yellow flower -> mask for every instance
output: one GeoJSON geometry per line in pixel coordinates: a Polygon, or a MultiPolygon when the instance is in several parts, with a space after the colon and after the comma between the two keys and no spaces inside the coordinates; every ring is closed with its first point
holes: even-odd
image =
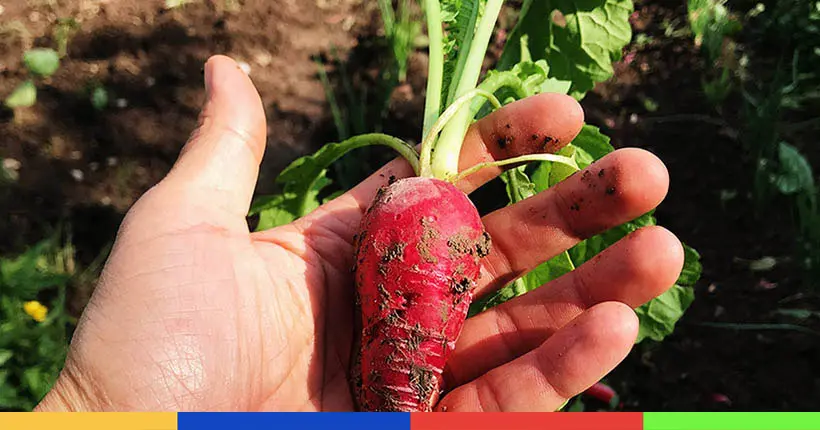
{"type": "Polygon", "coordinates": [[[25,313],[32,317],[35,321],[39,322],[43,322],[46,318],[48,312],[48,308],[37,301],[28,301],[23,306],[25,313]]]}

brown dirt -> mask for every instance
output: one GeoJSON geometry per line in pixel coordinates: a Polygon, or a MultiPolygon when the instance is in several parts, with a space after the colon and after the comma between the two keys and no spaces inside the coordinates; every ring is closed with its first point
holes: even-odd
{"type": "Polygon", "coordinates": [[[0,227],[1,251],[11,251],[34,241],[58,221],[67,220],[75,227],[75,240],[96,240],[91,249],[100,249],[99,243],[109,240],[123,212],[146,190],[166,173],[195,125],[204,96],[201,67],[211,54],[226,54],[249,64],[268,116],[268,145],[259,191],[270,191],[274,175],[293,159],[328,139],[329,121],[323,89],[316,77],[317,67],[311,56],[326,52],[333,44],[343,53],[355,44],[359,27],[369,26],[376,16],[374,6],[358,0],[313,2],[248,0],[239,2],[200,1],[172,10],[164,10],[162,1],[123,2],[20,0],[5,4],[2,22],[24,27],[27,34],[17,32],[0,42],[0,94],[7,94],[26,77],[19,60],[23,51],[32,46],[54,46],[51,34],[58,18],[74,17],[81,25],[69,44],[68,55],[55,75],[39,85],[37,105],[13,114],[4,110],[0,124],[0,156],[21,161],[19,181],[3,193],[0,204],[11,215],[0,227]],[[94,111],[89,101],[88,87],[99,83],[108,90],[112,106],[101,112],[94,111]]]}
{"type": "MultiPolygon", "coordinates": [[[[7,111],[0,112],[0,158],[20,160],[19,181],[0,187],[0,207],[5,220],[0,223],[0,253],[16,252],[43,237],[61,222],[70,223],[81,262],[89,263],[112,239],[123,214],[136,198],[165,175],[195,124],[203,96],[201,69],[206,57],[221,52],[248,63],[268,114],[268,143],[258,191],[270,192],[275,174],[292,159],[334,139],[330,117],[312,56],[325,53],[332,44],[367,65],[374,55],[364,40],[377,29],[375,3],[360,0],[284,1],[247,0],[203,1],[165,12],[161,1],[125,2],[78,0],[7,0],[0,21],[0,94],[6,95],[26,77],[18,59],[28,46],[53,46],[51,33],[57,18],[73,17],[82,23],[57,74],[39,85],[38,104],[13,116],[7,111]],[[109,90],[113,106],[98,113],[89,104],[87,88],[96,82],[109,90]]],[[[727,125],[699,93],[704,66],[689,36],[666,37],[664,21],[683,28],[684,1],[639,1],[633,28],[654,38],[643,46],[631,45],[613,80],[599,87],[583,101],[588,121],[603,128],[617,146],[641,146],[659,155],[668,165],[672,180],[670,194],[657,213],[658,220],[703,254],[704,276],[696,288],[697,299],[673,336],[661,344],[641,344],[609,378],[628,410],[814,410],[820,397],[819,338],[790,331],[758,330],[739,331],[702,326],[706,323],[794,322],[772,315],[777,308],[820,308],[820,299],[802,290],[802,272],[786,257],[771,272],[754,273],[736,259],[792,256],[793,224],[779,201],[755,217],[749,199],[752,161],[743,149],[729,108],[727,125]],[[712,401],[714,393],[727,395],[732,405],[712,401]],[[734,199],[720,200],[723,191],[737,193],[734,199]]],[[[403,137],[414,137],[420,121],[426,59],[418,54],[410,61],[409,81],[394,92],[386,132],[403,137]]],[[[505,193],[496,181],[478,191],[478,197],[505,193]]],[[[75,293],[75,309],[81,309],[88,291],[75,293]]],[[[816,320],[808,325],[820,330],[816,320]]]]}

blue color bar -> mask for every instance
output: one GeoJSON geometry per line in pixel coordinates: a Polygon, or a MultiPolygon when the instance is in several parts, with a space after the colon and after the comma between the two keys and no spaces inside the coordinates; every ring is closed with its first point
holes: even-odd
{"type": "Polygon", "coordinates": [[[274,430],[278,429],[299,430],[327,429],[338,430],[350,429],[355,430],[371,429],[376,430],[410,430],[410,413],[405,413],[179,413],[178,418],[178,430],[238,429],[245,430],[274,430]]]}

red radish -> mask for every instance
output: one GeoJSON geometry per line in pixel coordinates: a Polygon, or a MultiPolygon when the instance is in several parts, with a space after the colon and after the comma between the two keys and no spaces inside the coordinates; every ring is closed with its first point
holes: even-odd
{"type": "Polygon", "coordinates": [[[597,382],[592,386],[585,391],[584,394],[609,405],[614,408],[618,403],[618,396],[614,389],[607,385],[601,382],[597,382]]]}
{"type": "MultiPolygon", "coordinates": [[[[491,0],[487,2],[470,47],[459,54],[465,56],[463,68],[452,77],[447,107],[440,115],[442,88],[441,26],[438,0],[425,0],[430,36],[430,56],[424,130],[420,154],[397,139],[378,134],[364,135],[350,139],[350,147],[371,143],[387,145],[399,151],[410,163],[418,176],[391,182],[380,190],[363,218],[357,240],[355,276],[362,328],[351,371],[355,401],[362,411],[432,411],[443,389],[443,371],[466,319],[480,271],[480,259],[489,253],[491,244],[476,208],[467,196],[453,184],[483,167],[542,160],[564,163],[578,169],[573,159],[552,154],[530,154],[529,151],[557,151],[575,136],[526,138],[526,142],[518,143],[525,151],[524,155],[500,161],[480,163],[459,172],[459,158],[462,144],[469,125],[481,106],[473,102],[477,96],[486,97],[497,109],[501,104],[492,93],[495,89],[476,88],[484,54],[503,0],[491,0]]],[[[504,144],[513,142],[513,136],[507,134],[502,140],[504,144]]],[[[510,74],[510,80],[520,79],[510,74]]]]}
{"type": "Polygon", "coordinates": [[[397,181],[381,190],[364,219],[357,249],[356,279],[363,318],[361,369],[362,387],[360,406],[367,410],[431,410],[438,398],[445,361],[454,347],[472,300],[472,290],[479,273],[479,259],[489,253],[490,239],[472,202],[451,183],[432,178],[414,177],[397,181]]]}

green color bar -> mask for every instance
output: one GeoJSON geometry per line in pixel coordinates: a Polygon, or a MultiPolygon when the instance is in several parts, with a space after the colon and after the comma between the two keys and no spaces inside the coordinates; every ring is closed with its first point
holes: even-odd
{"type": "Polygon", "coordinates": [[[820,413],[769,413],[765,412],[743,413],[728,412],[724,413],[644,413],[644,430],[820,430],[820,413]]]}

